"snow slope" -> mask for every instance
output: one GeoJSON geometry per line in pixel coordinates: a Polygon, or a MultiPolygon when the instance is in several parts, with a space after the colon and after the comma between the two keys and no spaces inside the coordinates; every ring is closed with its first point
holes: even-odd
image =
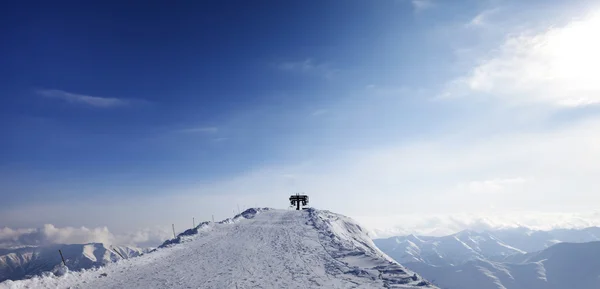
{"type": "Polygon", "coordinates": [[[72,272],[59,277],[39,277],[21,281],[0,283],[0,288],[435,288],[420,277],[394,261],[377,249],[364,229],[349,218],[329,212],[312,209],[301,211],[250,209],[235,217],[218,223],[206,222],[181,234],[177,239],[168,241],[156,251],[137,258],[119,261],[98,269],[81,272],[72,272]]]}
{"type": "Polygon", "coordinates": [[[123,246],[108,246],[98,243],[93,243],[89,244],[57,245],[34,247],[25,247],[14,249],[0,249],[0,282],[8,279],[17,280],[40,274],[43,272],[52,270],[58,265],[62,263],[58,250],[61,250],[68,266],[71,270],[87,269],[100,266],[125,258],[135,257],[140,255],[145,251],[139,248],[123,246]]]}

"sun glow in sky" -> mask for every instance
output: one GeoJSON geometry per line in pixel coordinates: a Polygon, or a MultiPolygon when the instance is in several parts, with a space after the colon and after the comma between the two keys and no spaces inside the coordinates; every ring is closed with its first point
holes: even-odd
{"type": "Polygon", "coordinates": [[[472,74],[467,80],[470,89],[490,93],[499,92],[500,95],[519,98],[515,101],[535,101],[548,102],[564,106],[577,106],[600,102],[600,83],[597,76],[600,71],[600,56],[598,52],[600,48],[600,39],[593,36],[600,28],[600,13],[596,12],[576,19],[564,26],[552,26],[540,32],[532,32],[528,31],[509,37],[503,46],[496,52],[491,52],[495,57],[475,68],[472,74]],[[539,92],[540,87],[544,88],[543,93],[539,92]]]}
{"type": "Polygon", "coordinates": [[[542,74],[550,81],[556,81],[558,85],[562,86],[576,94],[583,94],[583,101],[588,101],[595,102],[600,101],[600,83],[597,76],[600,71],[600,38],[592,36],[600,30],[600,12],[596,12],[591,15],[581,20],[576,20],[563,29],[556,29],[550,30],[542,46],[546,46],[539,51],[534,51],[549,59],[547,74],[542,74]]]}

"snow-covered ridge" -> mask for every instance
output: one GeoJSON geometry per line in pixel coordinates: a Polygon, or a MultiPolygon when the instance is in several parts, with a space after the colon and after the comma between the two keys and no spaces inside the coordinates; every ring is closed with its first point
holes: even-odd
{"type": "Polygon", "coordinates": [[[423,279],[415,273],[407,269],[379,250],[368,235],[367,231],[350,218],[327,211],[321,211],[313,209],[307,209],[309,214],[307,223],[313,226],[319,233],[319,240],[327,252],[331,256],[336,260],[351,268],[351,273],[372,278],[381,278],[386,286],[390,286],[400,284],[406,284],[410,286],[424,286],[429,287],[431,284],[423,279]],[[375,265],[369,268],[360,268],[359,264],[369,263],[375,265]]]}
{"type": "MultiPolygon", "coordinates": [[[[68,270],[75,271],[100,267],[120,260],[139,256],[152,251],[131,246],[119,246],[107,245],[100,243],[92,243],[88,244],[60,244],[45,246],[26,246],[18,248],[8,249],[0,249],[0,282],[7,280],[19,280],[41,275],[44,273],[58,272],[62,272],[63,268],[60,268],[62,263],[58,250],[61,250],[65,259],[68,270]]],[[[179,234],[176,238],[165,241],[160,247],[161,248],[180,243],[190,239],[200,231],[210,229],[212,222],[202,222],[197,226],[179,234]]],[[[268,208],[249,209],[231,218],[218,222],[218,224],[229,224],[234,223],[242,219],[251,218],[256,214],[262,211],[268,210],[268,208]]]]}
{"type": "MultiPolygon", "coordinates": [[[[157,248],[163,248],[171,246],[175,244],[179,244],[188,241],[193,240],[194,236],[203,231],[205,232],[211,230],[214,226],[216,224],[210,221],[202,222],[195,227],[187,230],[177,235],[177,237],[166,241],[161,245],[157,248]]],[[[215,223],[218,224],[232,224],[237,222],[243,219],[252,219],[255,215],[265,211],[272,210],[269,208],[251,208],[237,215],[232,218],[229,218],[215,223]]]]}
{"type": "Polygon", "coordinates": [[[600,241],[600,228],[591,227],[584,229],[558,229],[550,231],[537,231],[524,228],[517,228],[478,232],[469,230],[442,237],[418,236],[413,235],[392,237],[385,239],[375,239],[375,244],[384,252],[402,264],[413,262],[420,262],[436,266],[459,265],[471,260],[482,259],[489,259],[493,261],[503,261],[525,253],[539,251],[561,242],[581,243],[585,242],[600,241]]]}
{"type": "Polygon", "coordinates": [[[587,243],[561,243],[541,251],[522,255],[522,260],[513,262],[496,262],[484,259],[472,260],[457,266],[433,266],[422,263],[411,263],[409,266],[443,288],[480,289],[564,289],[568,288],[585,289],[596,289],[600,287],[600,242],[591,242],[587,243]]]}
{"type": "Polygon", "coordinates": [[[329,212],[316,210],[293,211],[266,209],[250,209],[235,217],[218,223],[206,222],[183,233],[154,252],[140,257],[113,263],[101,268],[79,272],[71,272],[60,277],[40,277],[21,281],[0,283],[0,288],[112,288],[118,287],[137,288],[254,288],[258,287],[267,288],[435,288],[419,276],[392,260],[376,248],[364,229],[349,218],[329,212]]]}
{"type": "Polygon", "coordinates": [[[507,229],[481,232],[465,231],[443,237],[416,236],[412,235],[375,240],[375,244],[386,253],[409,268],[421,274],[426,278],[442,288],[481,289],[562,289],[566,288],[589,289],[600,289],[600,242],[594,242],[600,235],[600,229],[595,227],[578,230],[570,230],[534,231],[524,228],[507,229]],[[532,250],[540,247],[540,251],[527,253],[525,249],[532,250]],[[562,241],[581,242],[586,243],[567,243],[562,241]]]}
{"type": "Polygon", "coordinates": [[[386,239],[378,239],[374,242],[380,249],[400,263],[420,262],[436,266],[454,265],[458,265],[471,260],[482,259],[493,256],[503,257],[515,254],[524,254],[525,252],[509,245],[487,232],[479,233],[472,231],[463,231],[456,234],[443,237],[414,236],[414,235],[394,237],[386,239]]]}
{"type": "Polygon", "coordinates": [[[62,262],[58,250],[61,250],[68,268],[72,270],[88,269],[105,265],[119,260],[125,258],[130,258],[139,256],[143,254],[144,250],[139,248],[126,246],[109,246],[99,243],[92,243],[88,244],[54,245],[38,247],[32,246],[13,249],[4,249],[0,250],[0,282],[8,279],[17,280],[34,276],[47,271],[54,271],[62,262]]]}

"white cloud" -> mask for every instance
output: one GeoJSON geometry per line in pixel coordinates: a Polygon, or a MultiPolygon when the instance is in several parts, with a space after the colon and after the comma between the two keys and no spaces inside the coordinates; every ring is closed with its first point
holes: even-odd
{"type": "Polygon", "coordinates": [[[309,71],[315,69],[316,66],[313,60],[308,58],[302,61],[290,61],[281,63],[277,66],[282,70],[293,71],[309,71]]]}
{"type": "Polygon", "coordinates": [[[126,100],[115,98],[102,97],[85,95],[81,94],[72,93],[60,90],[38,90],[37,93],[43,96],[50,98],[62,99],[63,100],[72,103],[77,103],[102,108],[107,108],[123,106],[130,104],[130,102],[126,100]]]}
{"type": "Polygon", "coordinates": [[[116,234],[114,242],[115,244],[124,245],[132,245],[137,246],[142,248],[149,247],[155,247],[163,242],[168,239],[172,238],[172,233],[171,229],[167,226],[155,226],[152,228],[147,228],[135,230],[131,232],[123,234],[116,234]]]}
{"type": "Polygon", "coordinates": [[[435,6],[432,0],[412,0],[411,2],[416,13],[424,10],[429,9],[435,6]]]}
{"type": "Polygon", "coordinates": [[[422,92],[421,88],[417,90],[404,86],[400,86],[396,87],[392,86],[383,86],[370,84],[365,87],[366,92],[373,96],[400,96],[408,94],[416,94],[422,92]]]}
{"type": "Polygon", "coordinates": [[[469,27],[479,27],[486,26],[488,23],[489,18],[494,14],[498,12],[500,10],[497,8],[493,8],[495,9],[491,9],[485,10],[479,13],[468,22],[466,26],[469,27]]]}
{"type": "Polygon", "coordinates": [[[151,246],[156,246],[171,236],[165,228],[144,229],[135,231],[121,235],[115,235],[109,231],[107,227],[90,228],[82,227],[77,228],[71,227],[57,227],[51,224],[45,224],[41,228],[13,229],[8,227],[0,228],[0,248],[31,245],[72,244],[99,243],[124,245],[151,246]]]}
{"type": "Polygon", "coordinates": [[[465,230],[490,230],[508,228],[524,227],[536,230],[549,230],[562,228],[567,229],[578,229],[596,226],[600,226],[600,212],[596,211],[570,213],[554,212],[516,211],[499,214],[467,214],[469,213],[446,215],[430,215],[425,217],[421,215],[411,214],[404,215],[400,214],[383,217],[356,217],[362,224],[371,229],[371,236],[377,238],[384,238],[394,236],[413,234],[435,236],[444,236],[465,230]]]}
{"type": "Polygon", "coordinates": [[[8,247],[16,245],[20,243],[19,240],[20,237],[27,234],[30,234],[36,230],[34,229],[14,229],[7,227],[2,227],[4,228],[0,228],[0,248],[4,247],[8,247]]]}
{"type": "Polygon", "coordinates": [[[221,137],[217,138],[213,138],[212,141],[215,142],[223,142],[228,140],[229,138],[224,137],[221,137]]]}
{"type": "Polygon", "coordinates": [[[471,181],[466,183],[462,183],[458,186],[459,190],[465,190],[469,192],[477,194],[509,192],[515,193],[518,189],[520,191],[525,183],[528,181],[526,178],[518,177],[513,178],[508,178],[500,179],[502,178],[488,180],[478,181],[471,181]]]}
{"type": "Polygon", "coordinates": [[[330,78],[339,72],[339,70],[330,66],[329,64],[325,63],[321,63],[317,62],[310,58],[299,61],[288,61],[277,64],[277,68],[283,71],[304,73],[309,74],[317,75],[326,78],[330,78]]]}
{"type": "Polygon", "coordinates": [[[58,228],[51,224],[44,224],[41,228],[33,229],[19,229],[3,228],[0,232],[0,245],[6,246],[9,245],[42,245],[55,244],[78,243],[88,243],[93,242],[110,243],[114,240],[114,236],[104,227],[89,229],[85,227],[76,228],[70,227],[58,228]]]}
{"type": "Polygon", "coordinates": [[[176,132],[185,133],[215,133],[219,131],[218,127],[196,127],[192,128],[188,128],[179,130],[176,132]]]}
{"type": "Polygon", "coordinates": [[[314,110],[311,114],[313,116],[318,116],[326,114],[329,111],[325,109],[316,109],[318,110],[314,110]]]}
{"type": "MultiPolygon", "coordinates": [[[[510,36],[500,48],[492,52],[466,75],[450,83],[449,88],[444,94],[454,96],[474,94],[480,96],[485,95],[498,98],[513,104],[530,104],[535,103],[566,107],[583,106],[600,102],[600,83],[598,76],[600,72],[600,40],[595,36],[600,29],[600,12],[595,12],[585,17],[571,22],[563,27],[553,27],[538,33],[525,32],[510,36]]],[[[476,18],[475,22],[483,21],[476,18]]]]}

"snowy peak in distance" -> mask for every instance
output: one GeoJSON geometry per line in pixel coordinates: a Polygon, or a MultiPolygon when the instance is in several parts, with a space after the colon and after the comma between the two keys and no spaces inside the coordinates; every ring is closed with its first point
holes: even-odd
{"type": "Polygon", "coordinates": [[[590,228],[578,229],[556,229],[548,231],[534,230],[526,228],[505,229],[492,231],[488,232],[507,243],[526,252],[533,252],[543,250],[551,246],[561,242],[580,243],[598,241],[600,241],[600,227],[588,227],[590,228]]]}
{"type": "Polygon", "coordinates": [[[496,262],[482,259],[472,260],[457,266],[434,266],[423,263],[411,263],[410,267],[443,288],[480,289],[563,289],[567,288],[586,289],[596,289],[600,287],[600,242],[589,242],[587,243],[561,243],[541,251],[527,254],[520,259],[510,263],[502,262],[496,262]]]}
{"type": "Polygon", "coordinates": [[[503,261],[507,258],[513,258],[517,255],[543,250],[558,243],[565,242],[581,243],[585,242],[600,241],[600,228],[594,227],[583,229],[559,229],[548,231],[539,231],[521,227],[480,232],[469,230],[462,231],[455,234],[441,237],[421,236],[410,235],[393,237],[385,239],[375,239],[375,243],[380,249],[400,263],[421,262],[436,266],[457,265],[476,259],[490,259],[496,261],[503,261]]]}
{"type": "Polygon", "coordinates": [[[168,241],[155,251],[140,257],[110,264],[99,269],[80,272],[71,272],[60,278],[46,277],[6,283],[8,287],[63,288],[113,288],[117,287],[140,288],[248,288],[436,288],[417,274],[407,269],[380,251],[369,237],[366,230],[351,219],[331,212],[312,209],[298,211],[268,209],[248,209],[233,218],[216,223],[206,222],[181,234],[177,238],[168,241]]]}
{"type": "Polygon", "coordinates": [[[384,252],[409,268],[413,270],[442,288],[481,289],[562,289],[566,288],[589,289],[600,288],[600,229],[596,227],[582,229],[562,229],[547,231],[538,231],[525,228],[517,228],[478,232],[469,230],[442,237],[414,236],[410,235],[374,240],[375,244],[384,252]]]}
{"type": "Polygon", "coordinates": [[[125,246],[112,246],[99,243],[91,243],[89,244],[54,245],[35,247],[25,247],[14,249],[0,249],[0,282],[8,279],[13,280],[18,280],[41,274],[41,273],[53,270],[62,263],[58,250],[61,250],[68,268],[75,270],[86,269],[97,267],[123,259],[140,256],[144,253],[143,249],[125,246]]]}
{"type": "Polygon", "coordinates": [[[500,256],[507,256],[519,253],[526,253],[509,245],[508,245],[486,232],[480,233],[473,231],[463,231],[455,234],[443,237],[435,237],[408,235],[375,240],[375,244],[382,250],[397,261],[401,263],[420,262],[438,266],[459,264],[466,261],[485,257],[489,255],[500,256]]]}

